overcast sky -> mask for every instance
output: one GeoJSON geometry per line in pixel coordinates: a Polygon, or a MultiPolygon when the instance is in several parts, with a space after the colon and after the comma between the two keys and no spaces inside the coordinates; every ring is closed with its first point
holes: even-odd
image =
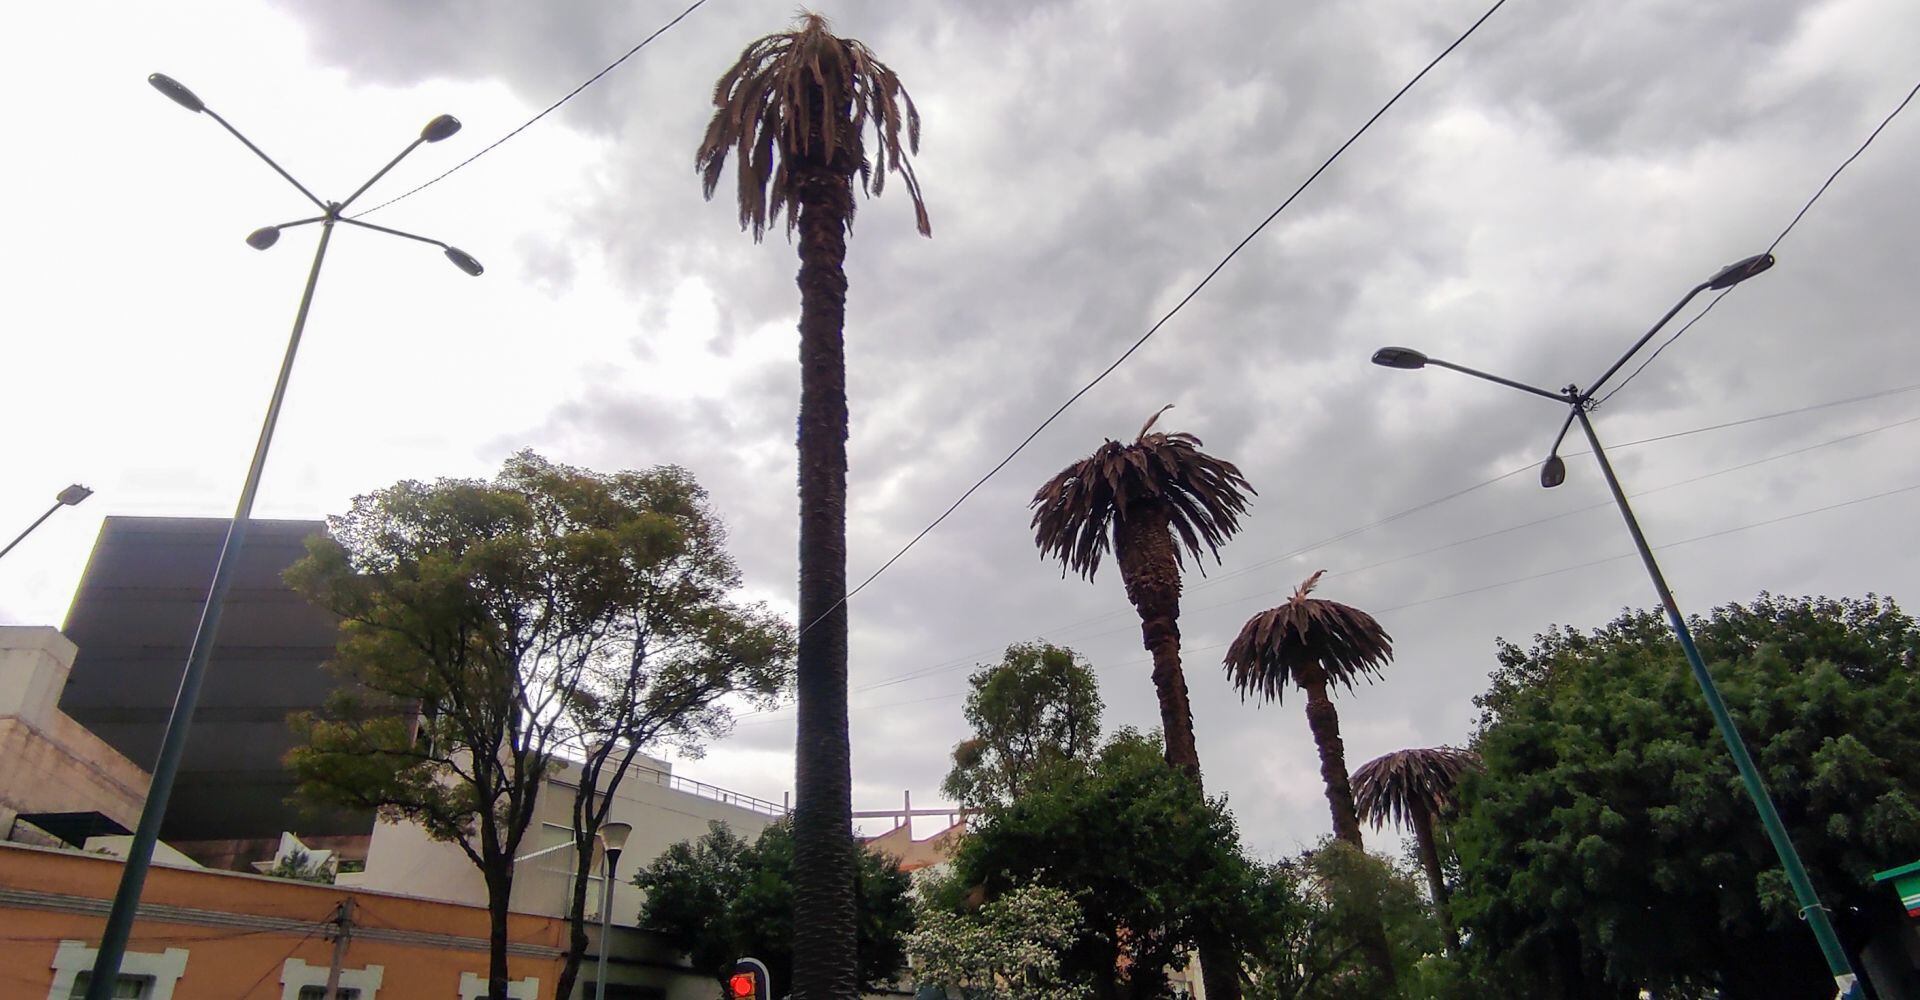
{"type": "MultiPolygon", "coordinates": [[[[1549,387],[1590,379],[1694,283],[1765,245],[1920,77],[1920,11],[1908,0],[1513,0],[1394,109],[1161,333],[852,604],[856,807],[935,802],[970,665],[1039,635],[1075,647],[1099,670],[1109,725],[1157,723],[1146,656],[1116,573],[1067,580],[1032,549],[1026,502],[1039,483],[1107,438],[1129,438],[1155,409],[1241,467],[1261,493],[1222,565],[1190,577],[1182,624],[1203,769],[1261,854],[1297,850],[1330,827],[1301,704],[1243,705],[1222,678],[1219,655],[1239,624],[1324,567],[1322,595],[1376,611],[1397,645],[1384,681],[1338,699],[1351,766],[1389,750],[1464,740],[1499,636],[1522,642],[1556,622],[1592,627],[1652,594],[1631,558],[1545,575],[1631,551],[1591,459],[1574,458],[1566,486],[1543,492],[1529,472],[1355,535],[1349,530],[1538,461],[1562,414],[1548,403],[1442,371],[1393,372],[1366,363],[1375,346],[1400,343],[1549,387]]],[[[60,624],[103,515],[230,515],[316,235],[297,229],[264,254],[241,242],[254,227],[307,215],[305,201],[219,129],[149,90],[148,72],[175,75],[325,198],[341,198],[439,112],[457,114],[466,130],[418,152],[364,201],[405,191],[508,132],[680,11],[676,3],[72,2],[16,10],[0,44],[10,114],[0,294],[0,533],[10,537],[75,480],[98,496],[55,517],[0,564],[0,622],[60,624]]],[[[850,575],[861,580],[1154,321],[1370,113],[1485,9],[1481,0],[899,3],[851,0],[823,10],[897,69],[926,117],[919,167],[936,236],[917,237],[903,188],[862,206],[849,249],[850,575]]],[[[685,464],[713,491],[754,594],[791,611],[794,569],[795,254],[783,237],[754,245],[727,202],[704,203],[692,165],[713,81],[749,40],[787,24],[788,0],[713,0],[577,99],[447,180],[371,219],[461,245],[488,266],[473,280],[421,245],[343,229],[330,252],[256,513],[317,518],[397,479],[487,475],[519,447],[597,469],[685,464]]],[[[1780,248],[1777,268],[1735,292],[1595,417],[1614,443],[1920,384],[1920,198],[1920,111],[1907,112],[1848,170],[1780,248]]],[[[1798,454],[1649,494],[1638,506],[1657,546],[1920,484],[1919,390],[1619,451],[1628,488],[1645,491],[1802,448],[1798,454]]],[[[1662,559],[1684,608],[1700,611],[1759,592],[1915,595],[1918,490],[1665,549],[1662,559]]],[[[774,800],[791,786],[791,710],[753,717],[684,773],[774,800]]]]}

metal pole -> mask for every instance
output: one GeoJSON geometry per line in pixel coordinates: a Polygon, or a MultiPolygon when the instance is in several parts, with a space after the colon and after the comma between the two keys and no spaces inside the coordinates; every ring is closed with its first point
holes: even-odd
{"type": "Polygon", "coordinates": [[[4,549],[0,549],[0,557],[3,557],[56,512],[60,507],[66,505],[62,502],[57,502],[51,507],[8,544],[4,549]]]}
{"type": "Polygon", "coordinates": [[[205,671],[218,630],[225,597],[230,588],[271,441],[339,206],[330,205],[286,350],[232,522],[226,535],[152,774],[150,786],[108,918],[85,1000],[111,1000],[170,794],[182,758],[205,671]]]}
{"type": "Polygon", "coordinates": [[[611,904],[616,866],[620,850],[607,850],[601,904],[602,915],[601,932],[598,947],[595,993],[595,1000],[605,1000],[608,954],[610,943],[611,904]]]}
{"type": "Polygon", "coordinates": [[[1808,876],[1764,784],[1708,670],[1585,411],[1584,398],[1573,407],[1654,586],[1719,731],[1727,745],[1745,789],[1759,813],[1765,832],[1777,853],[1800,905],[1800,914],[1809,924],[1843,998],[1855,996],[1857,977],[1808,876]]]}

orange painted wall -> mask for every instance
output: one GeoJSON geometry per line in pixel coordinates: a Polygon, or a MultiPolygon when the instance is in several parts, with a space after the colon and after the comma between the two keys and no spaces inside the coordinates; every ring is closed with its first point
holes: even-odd
{"type": "MultiPolygon", "coordinates": [[[[343,899],[354,898],[356,930],[345,957],[345,967],[384,966],[379,1000],[456,999],[462,971],[486,975],[488,920],[484,909],[416,898],[224,872],[154,868],[147,881],[143,905],[210,911],[216,920],[250,922],[241,926],[206,926],[204,914],[142,914],[134,929],[130,951],[162,952],[169,948],[190,949],[186,970],[174,993],[176,1000],[250,1000],[281,997],[281,968],[289,957],[326,968],[333,950],[322,926],[343,899]],[[396,934],[426,934],[426,939],[382,940],[396,934]],[[271,927],[272,920],[299,920],[301,927],[271,927]]],[[[52,959],[61,939],[79,940],[95,948],[122,869],[116,858],[0,843],[0,997],[45,998],[53,975],[52,959]]],[[[565,939],[565,923],[554,918],[513,914],[508,925],[511,942],[536,953],[509,956],[512,977],[538,976],[540,998],[551,998],[565,939]]]]}

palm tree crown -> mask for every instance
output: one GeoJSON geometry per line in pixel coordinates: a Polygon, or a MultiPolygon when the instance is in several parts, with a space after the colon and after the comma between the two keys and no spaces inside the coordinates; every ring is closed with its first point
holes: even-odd
{"type": "MultiPolygon", "coordinates": [[[[716,110],[695,158],[709,199],[721,180],[729,152],[736,152],[740,224],[758,240],[785,210],[790,238],[800,214],[801,161],[834,168],[842,174],[859,173],[863,190],[871,196],[881,194],[888,173],[900,173],[914,202],[918,232],[931,236],[930,221],[907,152],[918,153],[920,116],[897,75],[862,42],[833,35],[825,18],[803,11],[793,29],[753,41],[716,84],[713,100],[716,110]],[[878,164],[868,158],[866,139],[869,124],[879,145],[878,164]]],[[[844,207],[848,226],[854,213],[850,200],[844,207]]]]}
{"type": "Polygon", "coordinates": [[[1353,774],[1354,793],[1359,816],[1378,830],[1388,821],[1402,827],[1414,826],[1420,816],[1431,818],[1446,814],[1453,808],[1458,781],[1462,774],[1479,766],[1479,757],[1470,750],[1442,746],[1437,748],[1407,749],[1389,753],[1361,765],[1353,774]]]}
{"type": "Polygon", "coordinates": [[[1325,571],[1321,570],[1304,582],[1286,603],[1249,618],[1230,647],[1224,663],[1242,697],[1255,690],[1269,701],[1278,702],[1286,685],[1306,682],[1318,673],[1327,685],[1342,684],[1351,689],[1357,677],[1378,677],[1381,667],[1392,659],[1391,637],[1370,614],[1348,605],[1307,596],[1325,571]]]}
{"type": "Polygon", "coordinates": [[[1238,530],[1238,516],[1246,511],[1247,495],[1256,493],[1234,464],[1201,452],[1201,440],[1189,433],[1150,431],[1165,407],[1150,419],[1130,446],[1109,439],[1089,457],[1069,466],[1046,483],[1032,499],[1034,537],[1043,557],[1059,557],[1064,567],[1092,580],[1104,555],[1113,550],[1116,528],[1147,507],[1165,513],[1181,543],[1173,552],[1183,567],[1182,549],[1199,560],[1203,546],[1218,559],[1218,547],[1238,530]]]}

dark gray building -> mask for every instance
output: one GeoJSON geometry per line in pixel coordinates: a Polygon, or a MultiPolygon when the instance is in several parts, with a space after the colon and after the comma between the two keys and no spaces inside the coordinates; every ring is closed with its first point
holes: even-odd
{"type": "MultiPolygon", "coordinates": [[[[293,781],[281,762],[293,741],[286,719],[291,712],[321,709],[336,680],[321,666],[332,654],[337,623],[330,614],[310,604],[281,581],[283,571],[304,554],[304,539],[325,529],[321,521],[253,520],[250,524],[161,836],[174,844],[276,838],[283,830],[322,837],[365,835],[372,825],[367,815],[317,814],[288,803],[293,781]]],[[[63,630],[79,650],[59,707],[130,759],[152,770],[229,521],[217,518],[107,517],[101,530],[63,630]]]]}

